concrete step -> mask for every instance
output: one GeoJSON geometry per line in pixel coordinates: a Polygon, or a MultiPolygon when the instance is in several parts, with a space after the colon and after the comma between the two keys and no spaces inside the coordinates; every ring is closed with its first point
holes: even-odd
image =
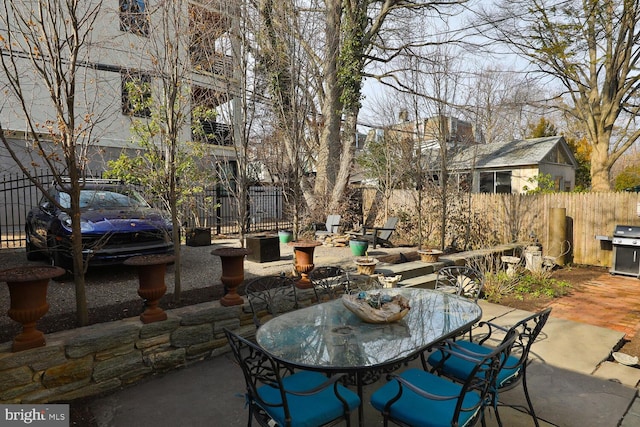
{"type": "Polygon", "coordinates": [[[405,280],[433,273],[435,271],[444,265],[441,263],[426,263],[419,261],[413,261],[397,264],[384,264],[380,265],[376,268],[376,272],[386,275],[401,275],[403,280],[405,280]]]}
{"type": "Polygon", "coordinates": [[[437,273],[433,273],[424,275],[407,279],[408,280],[401,280],[398,284],[399,287],[412,287],[428,289],[434,289],[437,276],[437,273]]]}
{"type": "Polygon", "coordinates": [[[385,263],[380,263],[374,272],[388,276],[401,275],[402,277],[397,286],[408,287],[415,287],[431,289],[434,288],[438,270],[444,266],[453,265],[466,265],[471,259],[480,260],[496,254],[512,253],[517,246],[516,244],[503,245],[487,250],[482,250],[463,252],[441,256],[438,263],[427,263],[420,261],[413,261],[395,264],[385,263]]]}

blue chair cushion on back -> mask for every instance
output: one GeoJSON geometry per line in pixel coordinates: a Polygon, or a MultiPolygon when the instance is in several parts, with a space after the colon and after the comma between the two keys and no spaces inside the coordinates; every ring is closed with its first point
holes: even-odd
{"type": "MultiPolygon", "coordinates": [[[[468,378],[475,366],[474,363],[452,355],[448,358],[440,369],[443,374],[461,380],[468,378]]],[[[518,365],[519,358],[513,356],[509,356],[505,364],[498,374],[496,383],[498,388],[502,387],[506,383],[519,374],[521,368],[509,368],[518,365]]],[[[468,341],[456,341],[457,345],[472,352],[484,355],[491,353],[494,349],[487,347],[468,341]]],[[[434,351],[428,358],[429,365],[434,366],[440,366],[443,354],[438,351],[434,351]]]]}
{"type": "MultiPolygon", "coordinates": [[[[300,396],[287,394],[287,400],[290,411],[292,427],[313,427],[322,425],[342,416],[344,412],[343,404],[335,395],[332,385],[315,394],[308,396],[300,396]]],[[[304,391],[309,390],[325,382],[327,377],[317,372],[301,371],[295,374],[284,377],[282,381],[284,389],[288,391],[304,391]]],[[[256,391],[265,402],[272,404],[282,404],[279,388],[263,385],[256,391]]],[[[360,406],[360,399],[355,393],[338,384],[339,394],[345,399],[351,411],[360,406]]],[[[283,407],[262,407],[281,427],[286,425],[283,407]]]]}
{"type": "MultiPolygon", "coordinates": [[[[457,397],[447,400],[432,400],[418,395],[405,387],[401,397],[390,408],[391,417],[410,425],[430,427],[450,427],[458,400],[457,397]]],[[[408,369],[399,376],[421,389],[434,394],[443,395],[458,396],[462,389],[461,385],[419,369],[408,369]]],[[[374,408],[381,412],[385,409],[385,404],[397,394],[399,386],[397,381],[391,380],[375,392],[371,398],[371,403],[374,408]]],[[[462,407],[472,407],[480,401],[480,395],[474,391],[469,391],[464,398],[462,407]]],[[[480,409],[473,411],[460,413],[459,423],[461,427],[466,426],[474,417],[480,409]]]]}

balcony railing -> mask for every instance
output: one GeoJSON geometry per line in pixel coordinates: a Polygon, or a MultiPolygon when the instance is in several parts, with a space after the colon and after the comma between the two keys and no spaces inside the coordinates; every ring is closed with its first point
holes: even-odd
{"type": "Polygon", "coordinates": [[[207,120],[197,120],[192,128],[192,140],[215,145],[229,146],[233,144],[231,127],[225,124],[207,120]]]}
{"type": "Polygon", "coordinates": [[[202,72],[205,72],[225,77],[229,79],[233,77],[233,57],[216,53],[212,53],[201,50],[191,52],[191,59],[194,70],[202,72]]]}

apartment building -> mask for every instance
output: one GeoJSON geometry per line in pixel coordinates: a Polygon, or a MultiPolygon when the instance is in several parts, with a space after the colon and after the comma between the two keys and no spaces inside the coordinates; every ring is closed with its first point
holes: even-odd
{"type": "MultiPolygon", "coordinates": [[[[132,125],[137,120],[143,123],[150,118],[151,112],[147,102],[161,97],[172,71],[179,77],[174,82],[180,86],[181,114],[185,115],[179,134],[179,141],[198,141],[211,147],[214,156],[233,158],[230,118],[223,115],[202,114],[195,116],[194,111],[216,111],[234,98],[234,63],[231,46],[236,3],[222,0],[182,1],[146,0],[89,0],[80,3],[77,13],[81,31],[75,36],[70,30],[68,14],[48,17],[50,34],[39,35],[58,45],[58,56],[40,52],[34,44],[25,42],[30,36],[18,22],[19,15],[25,16],[29,8],[37,11],[37,1],[11,2],[15,15],[0,19],[0,35],[3,41],[1,54],[13,73],[0,70],[0,84],[5,88],[0,110],[1,126],[15,153],[25,164],[35,168],[46,166],[42,154],[55,161],[61,145],[57,140],[56,105],[51,102],[50,90],[42,76],[56,77],[49,69],[69,70],[71,61],[76,61],[75,75],[62,71],[67,86],[75,78],[76,92],[73,101],[75,109],[74,121],[79,133],[76,156],[94,173],[103,170],[107,161],[117,158],[123,150],[135,156],[139,151],[132,125]],[[69,57],[65,45],[72,37],[82,37],[84,42],[77,58],[69,57]],[[50,141],[51,152],[41,153],[33,144],[34,132],[45,141],[50,141]],[[17,76],[23,96],[17,97],[9,88],[17,76]],[[33,55],[45,73],[40,73],[34,66],[33,55]],[[27,114],[22,107],[23,102],[26,106],[27,114]]],[[[18,170],[15,162],[4,145],[0,144],[0,170],[7,172],[18,170]]],[[[45,13],[59,13],[52,6],[45,13]]],[[[60,0],[43,2],[51,6],[60,0]]]]}

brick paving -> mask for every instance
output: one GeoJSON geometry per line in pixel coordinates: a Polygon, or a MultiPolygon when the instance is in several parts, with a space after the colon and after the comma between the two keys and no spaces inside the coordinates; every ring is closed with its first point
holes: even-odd
{"type": "Polygon", "coordinates": [[[565,296],[551,304],[553,308],[552,316],[603,327],[625,333],[625,338],[629,340],[634,337],[640,327],[640,280],[634,277],[615,275],[605,273],[587,282],[570,295],[565,296]]]}

